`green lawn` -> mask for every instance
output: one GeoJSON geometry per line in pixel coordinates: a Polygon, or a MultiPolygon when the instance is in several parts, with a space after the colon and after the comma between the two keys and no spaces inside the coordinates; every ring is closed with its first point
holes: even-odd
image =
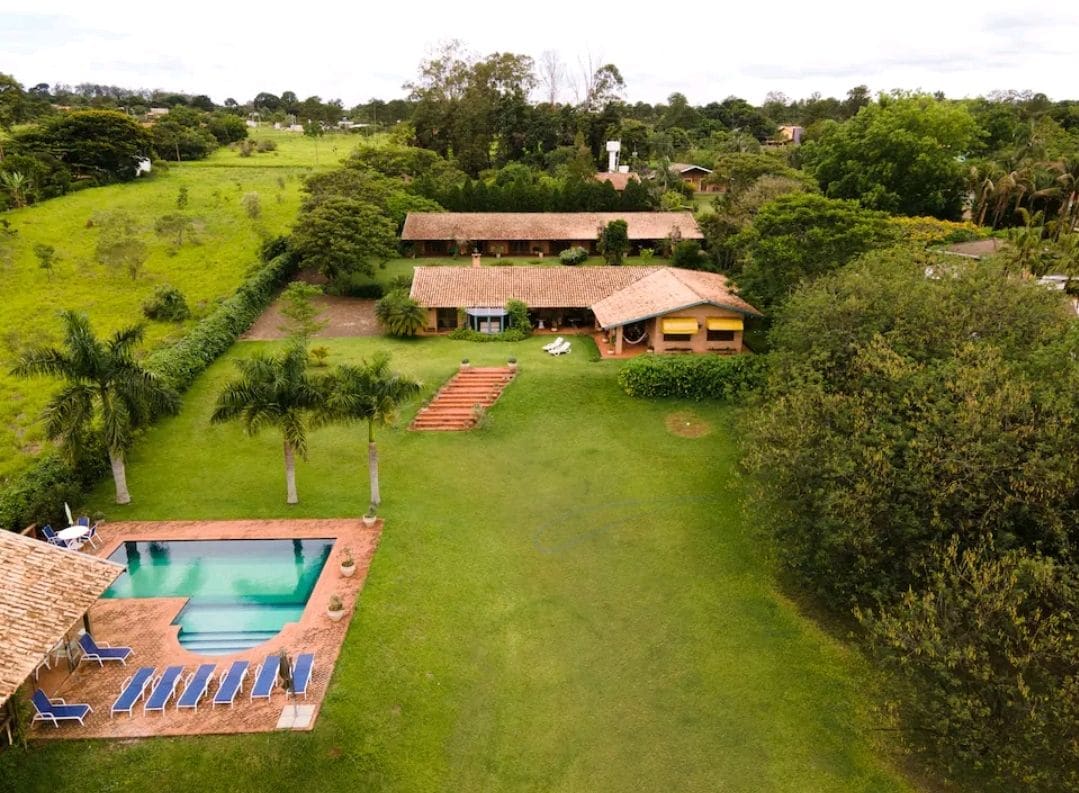
{"type": "MultiPolygon", "coordinates": [[[[10,263],[0,262],[0,478],[21,468],[40,446],[42,434],[36,420],[52,389],[12,378],[8,373],[17,350],[29,344],[52,342],[59,338],[58,310],[73,309],[89,313],[100,335],[142,320],[141,305],[160,283],[170,282],[184,293],[197,317],[211,310],[214,301],[233,292],[256,259],[261,236],[281,234],[291,226],[300,202],[302,177],[314,166],[314,142],[308,137],[261,129],[253,137],[274,137],[279,150],[242,159],[234,149],[220,149],[205,161],[170,165],[168,172],[131,183],[85,190],[1,215],[15,232],[10,263]],[[97,211],[122,209],[131,213],[142,226],[141,235],[151,251],[142,275],[134,281],[125,273],[96,262],[93,254],[99,231],[88,223],[97,211]],[[158,217],[175,210],[179,187],[189,188],[187,213],[196,221],[196,240],[172,251],[171,242],[154,234],[153,225],[158,217]],[[32,248],[36,242],[54,246],[58,259],[51,276],[39,267],[32,248]],[[261,217],[250,219],[240,202],[248,191],[260,194],[261,217]]],[[[344,157],[358,140],[353,136],[327,136],[318,143],[323,168],[344,157]]],[[[183,332],[195,319],[184,325],[149,323],[146,340],[151,345],[183,332]]]]}
{"type": "MultiPolygon", "coordinates": [[[[519,357],[520,375],[490,412],[487,428],[462,434],[410,433],[402,428],[416,406],[404,412],[400,428],[381,431],[385,531],[314,733],[116,742],[61,742],[0,754],[0,791],[280,791],[905,791],[913,789],[886,764],[866,713],[872,682],[863,664],[776,593],[752,516],[742,513],[729,409],[708,405],[630,400],[616,388],[616,364],[589,362],[588,340],[578,339],[569,357],[546,358],[537,339],[514,345],[455,342],[442,338],[405,342],[376,339],[330,340],[331,361],[339,364],[388,348],[397,367],[423,379],[430,394],[466,356],[479,366],[519,357]],[[714,434],[693,440],[669,434],[663,419],[676,409],[693,409],[714,426],[714,434]]],[[[215,395],[234,370],[231,361],[261,346],[244,342],[207,372],[187,395],[184,412],[150,431],[130,459],[131,507],[109,506],[107,485],[92,500],[113,519],[215,518],[358,515],[366,507],[365,450],[361,428],[319,430],[310,437],[310,462],[298,466],[300,505],[286,507],[279,437],[245,438],[238,427],[208,425],[215,395]]]]}

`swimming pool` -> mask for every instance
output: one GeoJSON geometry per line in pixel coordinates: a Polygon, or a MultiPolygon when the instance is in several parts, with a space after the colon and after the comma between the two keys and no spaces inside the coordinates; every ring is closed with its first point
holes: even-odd
{"type": "Polygon", "coordinates": [[[128,568],[103,595],[110,598],[185,597],[190,598],[173,623],[180,625],[179,641],[187,650],[206,655],[228,654],[252,647],[275,636],[287,622],[298,621],[334,544],[334,539],[299,539],[291,540],[223,540],[137,541],[125,542],[108,557],[128,568]]]}

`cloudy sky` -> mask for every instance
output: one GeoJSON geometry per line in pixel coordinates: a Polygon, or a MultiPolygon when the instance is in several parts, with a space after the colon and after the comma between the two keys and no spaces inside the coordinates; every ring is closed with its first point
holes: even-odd
{"type": "Polygon", "coordinates": [[[729,4],[716,0],[675,3],[612,2],[607,13],[602,4],[550,0],[541,3],[412,1],[369,6],[359,2],[335,12],[331,3],[217,2],[148,3],[111,0],[0,0],[0,71],[12,74],[25,85],[87,82],[208,94],[218,103],[231,96],[242,102],[263,91],[342,99],[346,107],[376,97],[388,99],[403,96],[401,84],[415,76],[418,63],[438,42],[456,37],[478,54],[509,51],[533,55],[555,49],[572,72],[589,59],[617,64],[627,81],[627,100],[656,102],[679,90],[697,105],[736,94],[758,104],[770,90],[796,98],[813,94],[843,96],[852,85],[867,84],[873,92],[898,88],[944,91],[950,97],[980,95],[996,89],[1040,90],[1054,99],[1079,98],[1079,0],[1048,0],[1027,6],[1010,0],[901,0],[880,11],[877,3],[793,0],[729,4]]]}

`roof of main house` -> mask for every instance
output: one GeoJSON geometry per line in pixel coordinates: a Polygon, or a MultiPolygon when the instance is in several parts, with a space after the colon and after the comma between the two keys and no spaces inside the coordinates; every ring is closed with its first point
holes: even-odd
{"type": "Polygon", "coordinates": [[[703,235],[691,212],[622,212],[538,213],[443,213],[408,213],[401,235],[403,241],[442,240],[587,240],[596,239],[600,228],[615,220],[626,220],[629,240],[657,240],[669,237],[676,227],[684,239],[702,239],[703,235]]]}
{"type": "Polygon", "coordinates": [[[4,703],[33,672],[42,659],[82,618],[89,608],[124,570],[122,565],[56,546],[11,532],[0,530],[0,578],[4,583],[0,590],[0,704],[4,703]]]}
{"type": "Polygon", "coordinates": [[[665,267],[544,267],[538,266],[472,267],[417,266],[415,270],[411,292],[411,297],[426,307],[453,307],[462,308],[505,305],[509,300],[520,300],[532,308],[591,308],[602,327],[612,327],[696,305],[708,304],[739,313],[756,316],[760,313],[736,294],[723,275],[665,267]]]}
{"type": "Polygon", "coordinates": [[[632,172],[597,172],[593,177],[600,182],[609,182],[617,192],[625,189],[630,180],[636,181],[640,181],[639,174],[632,172]]]}

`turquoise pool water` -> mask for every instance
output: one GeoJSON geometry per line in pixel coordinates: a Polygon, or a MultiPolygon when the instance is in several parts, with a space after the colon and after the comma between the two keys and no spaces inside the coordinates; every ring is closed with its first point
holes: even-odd
{"type": "Polygon", "coordinates": [[[296,621],[300,617],[333,546],[333,539],[301,539],[293,540],[245,540],[125,542],[108,558],[128,568],[104,594],[105,598],[186,597],[190,599],[174,621],[180,625],[179,642],[190,651],[208,655],[227,654],[252,647],[274,636],[286,623],[296,621]]]}

